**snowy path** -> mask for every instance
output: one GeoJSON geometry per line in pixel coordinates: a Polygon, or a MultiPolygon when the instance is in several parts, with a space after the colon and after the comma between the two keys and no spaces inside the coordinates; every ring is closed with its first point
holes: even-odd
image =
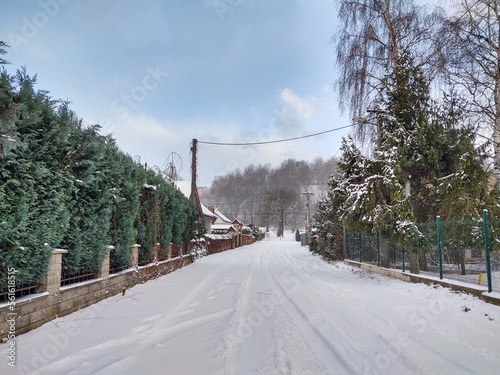
{"type": "Polygon", "coordinates": [[[500,307],[487,304],[466,295],[452,293],[445,289],[401,282],[372,275],[340,264],[330,265],[311,255],[296,241],[274,239],[197,260],[194,264],[161,278],[128,290],[125,296],[116,296],[79,312],[56,320],[18,338],[16,371],[8,367],[6,359],[0,360],[0,374],[35,374],[58,375],[101,374],[187,374],[333,374],[440,374],[497,374],[500,368],[500,307]]]}

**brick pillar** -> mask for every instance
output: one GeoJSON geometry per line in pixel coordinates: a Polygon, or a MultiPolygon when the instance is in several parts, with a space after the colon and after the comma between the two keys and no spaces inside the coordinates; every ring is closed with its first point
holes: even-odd
{"type": "Polygon", "coordinates": [[[139,248],[142,246],[138,244],[135,244],[130,247],[130,251],[129,266],[132,267],[138,267],[139,261],[139,248]]]}
{"type": "Polygon", "coordinates": [[[110,263],[110,252],[116,248],[113,246],[107,246],[105,252],[105,254],[101,268],[99,271],[98,276],[100,278],[107,278],[109,277],[110,263]]]}
{"type": "Polygon", "coordinates": [[[48,273],[42,281],[41,291],[45,291],[52,295],[58,294],[60,290],[61,278],[62,259],[62,255],[67,253],[69,251],[62,249],[53,249],[52,256],[50,260],[48,273]]]}

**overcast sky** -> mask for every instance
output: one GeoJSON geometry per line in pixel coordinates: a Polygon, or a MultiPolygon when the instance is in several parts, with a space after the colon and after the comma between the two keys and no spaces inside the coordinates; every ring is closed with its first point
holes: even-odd
{"type": "MultiPolygon", "coordinates": [[[[336,79],[334,47],[329,43],[336,26],[336,9],[332,0],[50,0],[31,1],[1,0],[0,39],[10,45],[6,59],[13,63],[6,68],[12,73],[23,64],[30,74],[38,74],[38,88],[48,90],[53,98],[71,100],[71,107],[86,124],[102,124],[102,134],[112,133],[121,149],[132,156],[140,156],[142,162],[163,167],[171,152],[177,152],[183,159],[182,179],[190,179],[190,140],[225,142],[259,142],[300,136],[349,125],[348,116],[340,116],[332,85],[336,79]]],[[[337,155],[341,139],[347,129],[301,140],[262,146],[229,146],[199,145],[198,186],[209,186],[214,177],[251,164],[268,163],[277,165],[287,158],[311,160],[318,156],[325,158],[337,155]]]]}

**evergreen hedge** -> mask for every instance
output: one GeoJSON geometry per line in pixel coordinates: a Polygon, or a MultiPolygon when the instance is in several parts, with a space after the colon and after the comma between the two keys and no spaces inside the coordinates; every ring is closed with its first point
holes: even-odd
{"type": "Polygon", "coordinates": [[[144,262],[150,260],[154,245],[159,242],[164,253],[172,241],[177,244],[192,239],[197,216],[195,206],[157,172],[145,169],[120,150],[111,136],[101,135],[99,125],[85,127],[66,102],[53,100],[46,91],[35,90],[36,76],[31,78],[23,68],[13,76],[4,69],[0,74],[0,285],[6,285],[7,269],[13,267],[17,270],[16,283],[20,285],[38,282],[46,274],[53,247],[67,249],[68,253],[63,256],[63,274],[96,272],[101,266],[107,245],[115,245],[115,250],[111,252],[111,267],[125,267],[129,260],[129,247],[136,242],[141,244],[140,261],[144,262]]]}

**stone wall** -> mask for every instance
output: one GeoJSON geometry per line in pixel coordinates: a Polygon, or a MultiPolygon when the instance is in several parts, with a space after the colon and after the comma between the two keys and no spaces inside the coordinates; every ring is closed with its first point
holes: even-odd
{"type": "MultiPolygon", "coordinates": [[[[176,249],[172,244],[168,250],[169,255],[182,254],[176,257],[161,261],[157,261],[159,247],[155,247],[152,263],[140,267],[138,263],[140,245],[136,244],[130,247],[129,268],[117,274],[110,274],[110,252],[115,248],[111,246],[107,247],[102,266],[98,273],[99,278],[61,287],[61,274],[62,258],[67,251],[62,249],[54,249],[51,258],[47,275],[41,282],[41,286],[38,293],[16,299],[14,303],[0,303],[0,343],[9,340],[9,334],[19,335],[30,331],[58,317],[66,315],[96,303],[111,296],[118,294],[135,285],[162,276],[186,265],[193,263],[194,259],[190,252],[195,249],[195,242],[191,241],[190,243],[181,245],[176,249]]],[[[213,254],[253,243],[253,237],[239,234],[240,242],[236,243],[236,236],[227,235],[215,236],[205,236],[206,255],[213,254]]]]}
{"type": "Polygon", "coordinates": [[[0,342],[4,342],[9,338],[28,332],[58,317],[66,315],[96,303],[111,296],[118,294],[135,285],[162,276],[193,262],[193,258],[190,254],[163,261],[151,263],[145,266],[139,267],[137,263],[139,245],[132,245],[131,250],[131,261],[130,268],[117,274],[109,274],[109,252],[114,249],[108,246],[106,255],[99,273],[99,278],[67,286],[61,287],[61,272],[62,256],[68,251],[54,248],[47,275],[42,282],[41,293],[18,298],[12,303],[0,303],[0,342]]]}
{"type": "Polygon", "coordinates": [[[351,266],[359,268],[371,273],[374,273],[412,283],[424,283],[428,285],[440,285],[443,287],[456,291],[462,292],[473,295],[489,303],[500,305],[500,296],[496,293],[488,293],[486,288],[484,287],[451,280],[445,280],[430,276],[407,273],[397,269],[391,269],[380,267],[373,265],[349,260],[345,260],[344,263],[351,266]]]}

